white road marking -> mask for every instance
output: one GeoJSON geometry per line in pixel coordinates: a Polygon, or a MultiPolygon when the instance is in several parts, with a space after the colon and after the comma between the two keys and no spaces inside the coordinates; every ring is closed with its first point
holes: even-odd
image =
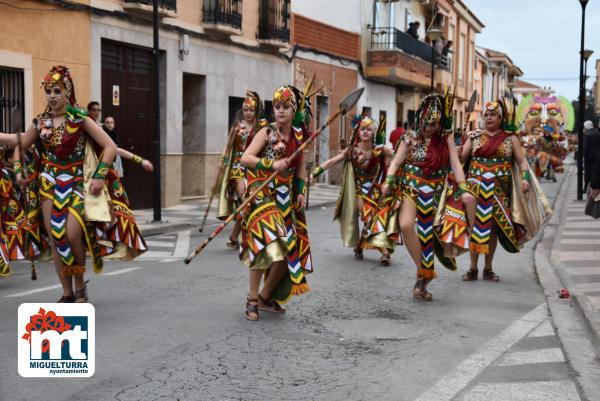
{"type": "Polygon", "coordinates": [[[574,383],[570,381],[552,381],[550,382],[534,382],[512,383],[489,383],[476,385],[473,389],[462,398],[461,401],[568,401],[581,401],[574,383]]]}
{"type": "Polygon", "coordinates": [[[451,371],[441,379],[431,388],[419,396],[415,401],[447,401],[451,400],[488,366],[508,349],[525,336],[547,318],[547,311],[545,303],[538,306],[518,320],[514,322],[497,336],[486,343],[477,351],[468,357],[460,363],[451,371]]]}
{"type": "Polygon", "coordinates": [[[519,365],[524,364],[547,363],[556,363],[565,361],[564,354],[560,348],[552,348],[548,349],[541,349],[530,351],[513,352],[506,354],[498,364],[498,366],[519,365]]]}
{"type": "Polygon", "coordinates": [[[598,260],[600,257],[600,252],[592,251],[584,252],[578,251],[580,252],[574,251],[559,251],[559,258],[561,261],[566,260],[574,260],[572,261],[581,260],[598,260]]]}
{"type": "Polygon", "coordinates": [[[144,267],[129,267],[131,268],[126,268],[110,272],[99,274],[102,276],[111,276],[118,275],[142,269],[144,267]]]}
{"type": "Polygon", "coordinates": [[[549,320],[546,320],[546,321],[536,328],[529,336],[530,337],[538,337],[551,336],[555,335],[554,329],[553,328],[549,320]]]}
{"type": "MultiPolygon", "coordinates": [[[[4,296],[7,298],[11,298],[22,297],[38,293],[45,292],[61,288],[61,285],[57,284],[58,285],[54,285],[43,287],[41,287],[17,293],[11,294],[4,296]]],[[[131,272],[142,269],[144,267],[129,267],[131,268],[126,268],[106,273],[102,273],[98,276],[113,276],[131,272]]]]}
{"type": "Polygon", "coordinates": [[[178,233],[176,245],[173,255],[175,257],[184,257],[188,256],[189,245],[190,243],[191,230],[186,230],[188,231],[183,231],[178,233]]]}
{"type": "Polygon", "coordinates": [[[57,284],[57,285],[42,287],[22,292],[7,295],[4,297],[21,297],[37,293],[42,292],[48,291],[56,289],[61,288],[61,285],[57,284]]]}
{"type": "Polygon", "coordinates": [[[564,266],[565,270],[571,275],[600,275],[600,266],[596,267],[574,267],[564,266]]]}
{"type": "Polygon", "coordinates": [[[574,239],[564,238],[559,242],[562,244],[574,244],[579,245],[590,244],[599,245],[600,247],[600,238],[594,239],[574,239]]]}

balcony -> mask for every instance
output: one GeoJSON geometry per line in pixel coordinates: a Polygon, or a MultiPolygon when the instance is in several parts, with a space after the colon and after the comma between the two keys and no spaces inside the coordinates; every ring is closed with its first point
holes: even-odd
{"type": "Polygon", "coordinates": [[[258,42],[262,45],[278,48],[289,46],[290,36],[289,22],[290,20],[290,0],[260,0],[259,7],[259,28],[257,36],[258,42]]]}
{"type": "MultiPolygon", "coordinates": [[[[367,55],[367,63],[366,74],[371,78],[387,83],[412,86],[429,87],[431,78],[432,46],[418,40],[406,33],[392,27],[382,27],[371,29],[371,45],[367,55]]],[[[447,58],[436,59],[436,70],[444,71],[444,81],[451,79],[451,59],[447,58]]]]}
{"type": "MultiPolygon", "coordinates": [[[[148,19],[152,18],[153,10],[153,0],[123,0],[123,9],[128,13],[136,17],[144,19],[148,19]]],[[[159,6],[158,12],[160,17],[169,17],[173,18],[177,16],[177,0],[158,0],[159,6]]]]}
{"type": "Polygon", "coordinates": [[[220,33],[227,35],[238,35],[242,33],[242,29],[241,0],[204,0],[203,5],[203,27],[207,30],[220,33]]]}

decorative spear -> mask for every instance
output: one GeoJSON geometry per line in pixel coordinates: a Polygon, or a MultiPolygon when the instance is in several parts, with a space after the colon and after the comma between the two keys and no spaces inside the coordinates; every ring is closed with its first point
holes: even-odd
{"type": "MultiPolygon", "coordinates": [[[[338,110],[332,115],[328,119],[317,131],[310,135],[308,139],[289,156],[288,160],[292,160],[300,154],[312,141],[320,135],[322,131],[336,119],[340,115],[346,114],[357,102],[364,91],[364,88],[359,88],[345,97],[339,105],[338,110]]],[[[242,210],[277,176],[278,172],[276,170],[237,208],[235,212],[230,215],[226,220],[215,229],[207,239],[203,242],[185,259],[185,263],[189,264],[193,258],[197,256],[234,218],[238,213],[242,210]]]]}

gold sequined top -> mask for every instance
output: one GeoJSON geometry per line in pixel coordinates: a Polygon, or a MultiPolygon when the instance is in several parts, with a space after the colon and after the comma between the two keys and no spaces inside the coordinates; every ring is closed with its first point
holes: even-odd
{"type": "MultiPolygon", "coordinates": [[[[497,148],[493,158],[499,158],[512,160],[513,154],[513,147],[512,136],[509,136],[503,140],[497,148]]],[[[484,133],[472,139],[472,155],[482,146],[487,143],[490,138],[487,134],[484,133]]]]}

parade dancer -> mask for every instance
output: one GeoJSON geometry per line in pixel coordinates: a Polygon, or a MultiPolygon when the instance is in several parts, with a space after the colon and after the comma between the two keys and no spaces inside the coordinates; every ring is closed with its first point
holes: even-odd
{"type": "Polygon", "coordinates": [[[246,166],[247,194],[252,194],[273,171],[279,172],[274,180],[253,199],[244,213],[240,258],[250,269],[250,289],[246,305],[245,318],[254,321],[259,319],[258,309],[279,313],[286,312],[281,304],[289,300],[292,295],[300,295],[310,290],[305,275],[313,270],[305,216],[304,211],[307,173],[301,154],[292,160],[288,158],[306,139],[307,135],[304,131],[307,114],[305,93],[303,94],[294,87],[284,86],[276,90],[273,96],[273,105],[275,122],[257,132],[252,141],[241,157],[242,164],[246,166]],[[263,287],[259,294],[259,286],[264,273],[265,279],[263,287]]]}
{"type": "MultiPolygon", "coordinates": [[[[117,147],[107,134],[82,110],[76,107],[75,88],[68,68],[55,65],[45,77],[42,85],[46,94],[47,104],[46,110],[35,118],[23,136],[20,146],[26,149],[37,140],[41,149],[41,159],[39,167],[39,195],[45,227],[48,233],[56,271],[63,288],[63,295],[58,302],[87,302],[88,298],[84,277],[86,247],[90,254],[94,271],[102,270],[101,254],[114,253],[135,244],[122,237],[130,234],[137,236],[133,241],[140,242],[139,229],[128,227],[128,233],[120,233],[112,238],[107,235],[114,223],[115,215],[112,211],[109,193],[120,193],[122,186],[118,179],[109,181],[112,191],[106,189],[106,178],[118,175],[111,167],[117,147]],[[101,152],[101,160],[97,158],[93,146],[95,142],[101,152]]],[[[14,167],[17,182],[24,184],[20,154],[16,151],[14,167]]],[[[125,259],[133,257],[145,249],[128,250],[119,254],[125,259]]],[[[127,224],[135,224],[135,220],[129,220],[127,224]]]]}
{"type": "Polygon", "coordinates": [[[467,222],[462,202],[474,204],[474,197],[466,191],[467,187],[452,133],[452,120],[453,95],[442,95],[430,94],[423,99],[416,115],[417,131],[405,134],[387,171],[387,176],[381,192],[387,197],[393,189],[393,196],[384,203],[384,207],[375,220],[371,231],[373,236],[397,234],[398,226],[407,249],[417,268],[416,282],[413,288],[413,297],[431,302],[433,296],[427,289],[428,284],[436,277],[434,266],[434,252],[444,266],[451,270],[457,270],[454,258],[456,251],[452,252],[447,248],[468,248],[467,222]],[[433,221],[439,208],[444,218],[439,222],[433,221]],[[415,231],[415,219],[418,225],[415,231]],[[390,218],[384,217],[389,212],[390,218]],[[448,186],[444,191],[446,181],[448,186]]]}
{"type": "Polygon", "coordinates": [[[468,208],[469,220],[472,227],[470,248],[471,254],[471,267],[463,277],[464,282],[478,279],[478,262],[479,254],[486,255],[482,279],[498,283],[499,277],[493,270],[492,262],[498,241],[509,253],[518,253],[524,242],[534,237],[551,213],[548,203],[523,153],[519,138],[513,133],[517,130],[514,121],[514,105],[498,101],[486,103],[484,114],[485,130],[477,130],[470,132],[464,145],[461,158],[465,163],[465,168],[469,189],[476,197],[476,208],[468,208]]]}
{"type": "Polygon", "coordinates": [[[38,174],[36,166],[39,162],[39,153],[35,147],[31,147],[25,155],[27,159],[24,165],[28,173],[28,185],[22,190],[15,182],[15,176],[12,164],[15,148],[3,146],[0,150],[1,159],[0,192],[0,206],[2,217],[2,231],[9,260],[21,260],[38,256],[48,249],[48,242],[39,217],[39,200],[36,195],[38,184],[37,180],[38,174]]]}
{"type": "Polygon", "coordinates": [[[343,183],[337,203],[335,218],[339,220],[342,239],[345,246],[354,247],[355,259],[363,260],[363,248],[376,248],[381,252],[380,263],[385,266],[390,265],[390,254],[394,247],[394,241],[386,239],[378,243],[374,246],[365,241],[370,223],[378,208],[381,184],[383,183],[386,167],[393,156],[393,150],[385,145],[385,121],[381,121],[379,125],[369,117],[359,115],[354,119],[352,124],[357,133],[352,144],[336,156],[322,163],[313,170],[311,181],[336,164],[342,161],[347,161],[344,166],[343,183]],[[363,223],[363,229],[359,238],[359,218],[363,223]]]}
{"type": "MultiPolygon", "coordinates": [[[[242,199],[246,190],[245,173],[245,167],[241,162],[241,156],[252,141],[253,137],[259,129],[266,125],[263,105],[259,95],[255,92],[248,90],[242,106],[243,119],[234,123],[230,131],[226,147],[223,152],[224,156],[220,162],[219,168],[224,170],[223,176],[219,186],[219,202],[217,216],[220,220],[226,219],[233,211],[242,199]]],[[[238,237],[241,231],[241,216],[238,216],[231,234],[226,245],[234,250],[239,248],[238,237]]]]}

